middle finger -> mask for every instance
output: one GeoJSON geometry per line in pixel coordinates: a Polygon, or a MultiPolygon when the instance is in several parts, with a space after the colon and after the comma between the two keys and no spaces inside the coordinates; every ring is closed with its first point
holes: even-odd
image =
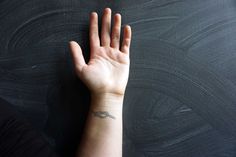
{"type": "Polygon", "coordinates": [[[110,36],[111,20],[111,10],[110,8],[106,8],[105,10],[104,8],[104,11],[102,19],[102,23],[101,38],[101,45],[104,46],[110,46],[110,36]]]}

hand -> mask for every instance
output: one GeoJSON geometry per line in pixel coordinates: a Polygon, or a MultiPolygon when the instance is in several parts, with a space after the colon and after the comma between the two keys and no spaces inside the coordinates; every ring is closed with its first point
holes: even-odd
{"type": "Polygon", "coordinates": [[[87,86],[93,94],[106,94],[108,93],[116,95],[124,95],[126,86],[128,81],[130,61],[129,57],[129,53],[131,40],[131,27],[127,25],[124,27],[124,31],[123,40],[120,47],[121,14],[115,14],[114,19],[114,23],[111,34],[110,36],[111,22],[111,9],[107,8],[104,11],[102,19],[101,42],[100,41],[98,29],[98,16],[96,12],[92,12],[90,16],[90,31],[89,35],[90,41],[90,61],[86,64],[83,56],[81,48],[78,43],[74,41],[70,41],[70,47],[73,60],[75,66],[75,70],[77,75],[87,86]]]}

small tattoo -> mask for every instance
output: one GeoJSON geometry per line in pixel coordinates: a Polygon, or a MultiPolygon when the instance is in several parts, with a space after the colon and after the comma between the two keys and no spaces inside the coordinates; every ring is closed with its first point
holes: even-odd
{"type": "Polygon", "coordinates": [[[115,117],[111,115],[106,111],[98,111],[94,112],[95,111],[92,112],[94,116],[101,118],[105,118],[109,117],[110,118],[115,119],[115,117]]]}

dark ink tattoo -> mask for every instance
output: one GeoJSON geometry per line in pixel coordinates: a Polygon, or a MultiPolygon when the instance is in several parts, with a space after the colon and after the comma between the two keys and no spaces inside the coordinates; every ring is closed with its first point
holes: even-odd
{"type": "Polygon", "coordinates": [[[106,118],[108,117],[114,119],[116,118],[114,116],[109,114],[109,112],[105,111],[95,111],[97,112],[93,111],[92,110],[93,115],[100,118],[106,118]]]}

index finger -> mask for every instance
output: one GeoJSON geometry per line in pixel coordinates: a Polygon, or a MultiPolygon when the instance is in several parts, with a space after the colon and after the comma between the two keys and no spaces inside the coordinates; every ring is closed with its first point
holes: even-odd
{"type": "Polygon", "coordinates": [[[98,16],[96,12],[92,12],[90,16],[90,34],[89,32],[90,36],[89,34],[90,38],[90,44],[91,48],[98,47],[100,46],[100,42],[98,28],[98,16]]]}

